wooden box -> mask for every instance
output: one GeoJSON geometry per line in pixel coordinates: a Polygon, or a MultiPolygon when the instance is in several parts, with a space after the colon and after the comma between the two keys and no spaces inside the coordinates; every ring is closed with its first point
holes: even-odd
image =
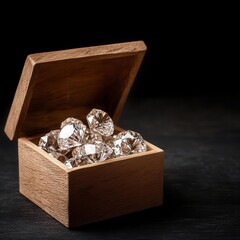
{"type": "Polygon", "coordinates": [[[140,41],[122,43],[98,46],[34,54],[27,56],[26,60],[6,124],[5,129],[6,134],[11,140],[18,139],[19,168],[19,188],[21,193],[65,226],[71,228],[157,206],[162,204],[163,195],[163,150],[146,141],[147,152],[111,159],[98,163],[69,169],[62,163],[37,146],[40,136],[54,129],[58,129],[62,121],[68,117],[75,117],[83,121],[89,111],[93,108],[99,108],[107,112],[116,124],[129,92],[143,59],[146,49],[144,42],[140,41]]]}

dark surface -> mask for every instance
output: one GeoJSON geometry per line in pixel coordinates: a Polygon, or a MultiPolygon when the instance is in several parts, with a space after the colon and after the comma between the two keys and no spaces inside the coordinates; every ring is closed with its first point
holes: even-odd
{"type": "Polygon", "coordinates": [[[145,139],[164,149],[166,154],[165,163],[164,188],[164,202],[163,206],[131,214],[110,220],[97,223],[73,230],[69,230],[63,226],[24,197],[18,191],[17,142],[10,142],[1,131],[0,154],[1,158],[0,177],[0,239],[117,239],[219,239],[240,239],[240,113],[239,109],[240,101],[238,97],[223,97],[199,97],[128,99],[119,123],[122,128],[134,130],[140,132],[145,139]]]}

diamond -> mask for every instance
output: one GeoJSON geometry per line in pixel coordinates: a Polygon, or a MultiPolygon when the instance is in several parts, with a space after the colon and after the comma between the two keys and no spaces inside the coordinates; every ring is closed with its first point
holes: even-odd
{"type": "Polygon", "coordinates": [[[91,131],[90,129],[86,129],[86,131],[84,137],[84,143],[99,143],[103,141],[103,139],[101,135],[99,133],[91,131]]]}
{"type": "Polygon", "coordinates": [[[60,131],[58,130],[53,130],[51,131],[40,138],[38,145],[38,146],[44,150],[49,153],[55,151],[57,151],[59,148],[58,141],[57,143],[58,136],[60,131]]]}
{"type": "Polygon", "coordinates": [[[108,145],[102,142],[101,143],[97,143],[91,144],[93,143],[84,144],[81,146],[75,148],[72,152],[73,157],[77,158],[80,162],[83,161],[89,160],[93,162],[96,162],[103,161],[110,157],[113,151],[108,145]]]}
{"type": "Polygon", "coordinates": [[[81,145],[83,141],[85,132],[86,130],[86,126],[79,120],[75,118],[69,117],[71,118],[67,118],[66,120],[62,122],[60,131],[58,139],[58,143],[61,149],[67,149],[81,145]]]}
{"type": "Polygon", "coordinates": [[[104,136],[109,136],[113,134],[114,130],[114,125],[112,120],[109,115],[105,112],[99,109],[94,108],[91,111],[87,116],[86,118],[90,129],[93,131],[98,133],[104,136]]]}
{"type": "Polygon", "coordinates": [[[118,156],[122,156],[136,153],[145,152],[147,148],[146,145],[146,144],[142,137],[139,133],[129,130],[121,132],[119,134],[114,136],[113,140],[111,143],[112,148],[114,153],[113,153],[115,157],[118,156]]]}

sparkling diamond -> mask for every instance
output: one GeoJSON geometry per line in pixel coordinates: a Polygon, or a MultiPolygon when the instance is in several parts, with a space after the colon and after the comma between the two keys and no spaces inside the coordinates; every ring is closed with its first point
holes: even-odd
{"type": "Polygon", "coordinates": [[[86,118],[90,129],[93,131],[98,133],[104,136],[109,136],[113,134],[114,130],[114,125],[112,120],[109,115],[105,112],[99,109],[92,109],[90,113],[88,114],[86,118]]]}
{"type": "Polygon", "coordinates": [[[60,131],[58,130],[53,130],[51,131],[40,138],[38,145],[38,146],[44,150],[49,153],[55,151],[57,151],[59,148],[58,141],[57,143],[58,136],[60,131]]]}
{"type": "Polygon", "coordinates": [[[78,165],[78,160],[74,158],[71,158],[67,160],[63,163],[67,166],[65,167],[68,167],[70,169],[74,168],[72,167],[77,167],[78,165]]]}
{"type": "Polygon", "coordinates": [[[60,131],[58,139],[58,143],[61,149],[67,149],[81,145],[83,143],[84,135],[86,130],[86,126],[79,120],[75,118],[70,118],[72,117],[68,118],[64,121],[62,122],[60,131]]]}
{"type": "Polygon", "coordinates": [[[90,129],[87,129],[85,133],[84,139],[84,143],[99,143],[103,141],[103,139],[101,135],[99,133],[91,131],[90,129]]]}
{"type": "Polygon", "coordinates": [[[113,154],[116,156],[122,156],[137,153],[141,152],[145,152],[147,148],[145,143],[142,137],[139,133],[132,131],[128,130],[126,131],[120,132],[119,134],[114,136],[114,139],[111,144],[112,148],[114,152],[113,154]]]}
{"type": "Polygon", "coordinates": [[[91,144],[93,143],[84,144],[81,146],[75,148],[72,152],[73,157],[77,158],[80,161],[86,161],[86,159],[91,160],[89,161],[96,162],[103,161],[110,157],[113,151],[108,145],[102,142],[101,143],[97,143],[91,144]]]}

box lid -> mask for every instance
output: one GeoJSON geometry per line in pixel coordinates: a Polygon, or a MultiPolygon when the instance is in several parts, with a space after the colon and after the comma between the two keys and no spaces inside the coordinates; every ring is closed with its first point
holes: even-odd
{"type": "Polygon", "coordinates": [[[146,51],[146,46],[143,41],[136,41],[134,42],[128,42],[97,46],[65,50],[32,54],[27,56],[5,127],[5,132],[11,140],[24,136],[29,136],[59,128],[62,121],[68,117],[75,117],[84,121],[87,114],[92,108],[99,108],[105,111],[112,117],[115,124],[120,115],[132,84],[136,76],[146,51]]]}

